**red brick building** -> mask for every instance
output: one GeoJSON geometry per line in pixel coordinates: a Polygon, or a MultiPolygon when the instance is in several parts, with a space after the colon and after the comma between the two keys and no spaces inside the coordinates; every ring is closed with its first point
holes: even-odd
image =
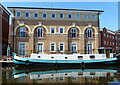
{"type": "Polygon", "coordinates": [[[101,45],[100,43],[101,47],[110,48],[112,52],[118,52],[120,48],[120,32],[118,31],[112,31],[105,28],[101,28],[103,29],[100,29],[100,37],[101,41],[100,39],[101,45]]]}
{"type": "Polygon", "coordinates": [[[1,24],[0,24],[0,28],[1,29],[0,32],[2,32],[0,33],[2,37],[1,41],[2,40],[2,55],[6,55],[7,54],[7,46],[8,46],[8,35],[9,35],[9,16],[10,16],[10,14],[2,4],[0,4],[0,20],[2,21],[0,22],[1,24]],[[2,22],[2,23],[1,22],[2,22]]]}

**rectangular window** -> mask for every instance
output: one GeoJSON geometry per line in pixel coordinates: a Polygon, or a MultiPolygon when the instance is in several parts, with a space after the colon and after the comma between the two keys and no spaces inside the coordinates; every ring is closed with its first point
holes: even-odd
{"type": "Polygon", "coordinates": [[[38,13],[35,13],[34,16],[36,19],[38,17],[38,13]]]}
{"type": "Polygon", "coordinates": [[[16,16],[19,17],[21,16],[21,13],[19,12],[17,12],[16,16]]]}
{"type": "Polygon", "coordinates": [[[68,14],[68,18],[71,19],[72,18],[72,14],[68,14]]]}
{"type": "Polygon", "coordinates": [[[55,51],[55,43],[51,43],[50,46],[50,51],[55,51]]]}
{"type": "Polygon", "coordinates": [[[25,15],[27,17],[29,17],[30,15],[27,11],[25,15]]]}
{"type": "Polygon", "coordinates": [[[85,14],[84,17],[85,20],[89,19],[88,18],[88,14],[85,14]]]}
{"type": "Polygon", "coordinates": [[[60,51],[64,51],[64,43],[59,43],[59,49],[60,51]]]}
{"type": "Polygon", "coordinates": [[[92,20],[95,20],[96,18],[96,16],[94,15],[92,15],[92,20]]]}
{"type": "Polygon", "coordinates": [[[62,34],[64,33],[64,28],[60,27],[59,29],[59,33],[62,34]]]}
{"type": "Polygon", "coordinates": [[[64,18],[64,16],[61,12],[59,16],[60,18],[64,18]]]}
{"type": "Polygon", "coordinates": [[[47,16],[46,12],[45,14],[44,12],[42,15],[43,18],[46,18],[47,16]]]}
{"type": "Polygon", "coordinates": [[[52,27],[51,29],[51,33],[55,33],[55,28],[52,27]]]}
{"type": "Polygon", "coordinates": [[[51,17],[53,18],[56,18],[56,14],[54,13],[53,12],[51,17]]]}
{"type": "Polygon", "coordinates": [[[3,9],[1,13],[2,13],[3,15],[4,11],[3,9]]]}
{"type": "Polygon", "coordinates": [[[76,14],[76,19],[80,19],[80,14],[76,14]]]}
{"type": "Polygon", "coordinates": [[[26,28],[25,27],[21,27],[20,30],[20,37],[26,37],[26,28]]]}

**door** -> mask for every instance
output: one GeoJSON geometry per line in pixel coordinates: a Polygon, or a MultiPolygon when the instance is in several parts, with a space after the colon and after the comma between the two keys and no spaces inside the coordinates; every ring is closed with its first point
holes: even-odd
{"type": "Polygon", "coordinates": [[[92,43],[88,43],[87,46],[87,54],[92,54],[92,43]]]}
{"type": "Polygon", "coordinates": [[[37,49],[38,53],[43,53],[43,43],[38,43],[37,45],[37,49]]]}
{"type": "Polygon", "coordinates": [[[19,55],[21,56],[25,56],[26,54],[26,45],[23,41],[23,43],[19,43],[19,55]]]}
{"type": "Polygon", "coordinates": [[[72,53],[77,52],[77,44],[75,43],[71,43],[71,51],[74,52],[72,53]]]}

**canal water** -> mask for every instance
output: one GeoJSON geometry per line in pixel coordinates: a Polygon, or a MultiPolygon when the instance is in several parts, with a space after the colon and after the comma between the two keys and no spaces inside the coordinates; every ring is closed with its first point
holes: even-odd
{"type": "Polygon", "coordinates": [[[115,66],[103,67],[71,67],[39,67],[23,67],[9,66],[7,67],[1,67],[0,69],[2,72],[2,83],[4,84],[8,83],[6,84],[29,84],[27,83],[34,84],[44,84],[42,83],[49,84],[53,83],[58,84],[103,84],[112,85],[117,84],[115,85],[120,85],[120,67],[115,66]]]}

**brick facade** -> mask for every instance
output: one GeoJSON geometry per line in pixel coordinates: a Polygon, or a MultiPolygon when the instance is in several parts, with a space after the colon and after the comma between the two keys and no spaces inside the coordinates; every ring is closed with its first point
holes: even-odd
{"type": "Polygon", "coordinates": [[[64,43],[64,51],[60,52],[63,53],[71,53],[71,43],[73,43],[77,46],[76,47],[72,49],[77,49],[76,53],[87,53],[87,43],[92,44],[92,52],[90,53],[98,53],[98,50],[96,50],[100,47],[99,42],[99,15],[104,11],[96,10],[89,10],[65,9],[56,9],[44,8],[46,9],[38,8],[20,7],[9,7],[10,11],[12,12],[14,16],[12,19],[12,31],[11,36],[13,39],[11,43],[11,47],[13,47],[14,51],[19,54],[19,43],[21,42],[25,42],[26,44],[25,51],[26,49],[26,53],[27,57],[32,52],[36,52],[37,50],[37,45],[38,43],[42,43],[43,45],[42,50],[43,48],[43,52],[48,54],[53,53],[58,53],[59,49],[60,48],[59,43],[64,43]],[[22,38],[19,35],[21,26],[26,28],[26,37],[22,38]],[[38,38],[37,35],[38,35],[37,32],[38,28],[43,28],[43,32],[42,38],[38,38]],[[92,31],[92,35],[90,34],[92,37],[93,38],[88,38],[86,37],[87,33],[86,31],[87,29],[91,29],[92,31]],[[69,36],[72,36],[71,30],[75,28],[77,31],[74,39],[69,36]],[[50,45],[51,43],[55,43],[55,51],[51,52],[50,49],[51,49],[50,45]],[[59,18],[59,13],[63,13],[64,14],[64,18],[62,19],[59,18]],[[56,18],[52,19],[51,17],[51,13],[55,13],[56,14],[56,18]],[[59,31],[59,30],[61,26],[64,30],[64,33],[60,34],[59,31]],[[47,18],[43,18],[41,17],[44,12],[47,14],[47,18]],[[68,14],[72,14],[72,18],[70,19],[66,18],[68,14]],[[25,15],[25,14],[27,11],[30,15],[31,16],[26,18],[25,15]],[[80,19],[76,19],[75,16],[79,13],[80,15],[80,19]],[[52,34],[51,32],[51,28],[55,28],[55,33],[52,34]],[[19,17],[16,16],[17,11],[21,13],[21,16],[19,17]],[[36,13],[36,12],[40,15],[36,18],[34,17],[34,13],[36,13]],[[88,19],[84,19],[84,15],[86,14],[88,15],[88,19]],[[95,15],[95,19],[94,20],[92,19],[91,18],[92,15],[95,15]]]}
{"type": "Polygon", "coordinates": [[[120,48],[120,33],[117,31],[112,31],[105,28],[103,28],[100,30],[101,38],[101,47],[111,48],[113,52],[117,52],[120,48]]]}
{"type": "Polygon", "coordinates": [[[9,18],[10,14],[1,3],[0,6],[0,19],[2,23],[1,22],[0,27],[1,31],[0,29],[1,34],[0,32],[1,35],[0,36],[2,36],[2,55],[7,55],[7,50],[8,42],[9,28],[9,18]]]}

